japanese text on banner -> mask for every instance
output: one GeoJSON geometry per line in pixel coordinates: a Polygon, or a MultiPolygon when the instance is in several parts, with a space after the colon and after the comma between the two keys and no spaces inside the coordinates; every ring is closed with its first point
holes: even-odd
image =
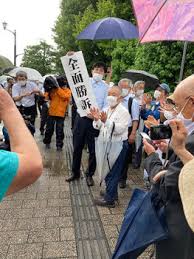
{"type": "Polygon", "coordinates": [[[91,83],[85,63],[84,59],[83,54],[80,50],[79,52],[76,52],[69,56],[67,55],[61,58],[62,64],[69,84],[76,104],[78,109],[78,113],[79,113],[81,117],[87,116],[90,112],[90,108],[93,107],[97,107],[96,99],[94,95],[91,83]]]}

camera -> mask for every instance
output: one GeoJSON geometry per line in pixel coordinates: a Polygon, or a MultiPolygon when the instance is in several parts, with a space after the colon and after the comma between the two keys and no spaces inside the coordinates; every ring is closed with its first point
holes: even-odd
{"type": "Polygon", "coordinates": [[[150,136],[151,140],[157,140],[166,139],[170,139],[172,136],[172,131],[169,125],[165,125],[161,124],[157,126],[152,126],[150,129],[150,136]]]}

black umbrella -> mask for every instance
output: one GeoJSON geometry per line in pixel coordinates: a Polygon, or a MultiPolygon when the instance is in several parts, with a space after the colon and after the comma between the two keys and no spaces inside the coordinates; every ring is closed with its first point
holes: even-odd
{"type": "Polygon", "coordinates": [[[138,81],[145,81],[145,88],[152,89],[156,89],[157,85],[160,83],[158,78],[157,77],[157,76],[151,74],[145,71],[139,70],[129,70],[125,72],[124,72],[122,76],[129,79],[134,83],[138,81]]]}

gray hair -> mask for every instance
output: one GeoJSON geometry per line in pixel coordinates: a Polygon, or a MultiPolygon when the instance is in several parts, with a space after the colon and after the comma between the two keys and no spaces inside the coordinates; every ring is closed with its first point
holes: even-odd
{"type": "Polygon", "coordinates": [[[138,85],[143,84],[145,85],[145,81],[136,81],[134,85],[134,87],[137,87],[138,85]]]}
{"type": "Polygon", "coordinates": [[[133,86],[132,80],[131,80],[127,78],[123,78],[125,79],[121,79],[118,84],[119,88],[122,82],[123,83],[128,83],[128,85],[131,89],[133,86]]]}
{"type": "Polygon", "coordinates": [[[18,71],[16,74],[16,78],[19,77],[25,77],[27,80],[28,77],[26,72],[24,71],[18,71]]]}

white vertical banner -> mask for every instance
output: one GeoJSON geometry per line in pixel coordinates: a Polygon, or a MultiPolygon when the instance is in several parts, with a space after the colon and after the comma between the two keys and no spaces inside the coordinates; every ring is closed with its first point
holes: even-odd
{"type": "Polygon", "coordinates": [[[87,116],[88,113],[90,113],[90,108],[94,107],[98,107],[97,104],[96,99],[94,95],[91,83],[86,66],[83,55],[82,51],[78,51],[80,52],[74,52],[71,56],[67,55],[63,57],[61,57],[61,61],[73,96],[78,109],[78,113],[79,113],[81,117],[87,116]]]}

